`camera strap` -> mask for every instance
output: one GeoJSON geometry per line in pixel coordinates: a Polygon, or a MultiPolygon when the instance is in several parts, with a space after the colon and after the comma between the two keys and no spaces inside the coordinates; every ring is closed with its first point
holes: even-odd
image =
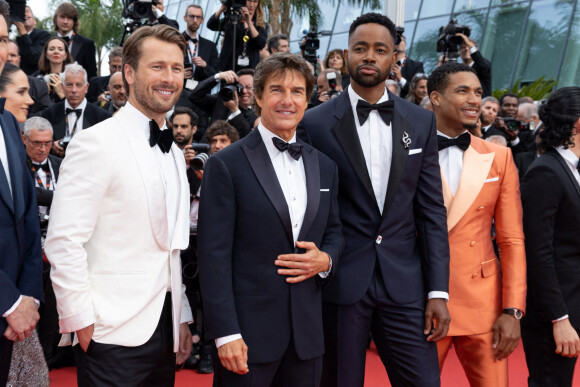
{"type": "MultiPolygon", "coordinates": [[[[51,188],[52,176],[50,171],[50,167],[46,168],[47,169],[42,168],[40,168],[45,170],[46,178],[46,184],[43,184],[42,180],[39,175],[37,166],[33,163],[31,161],[29,157],[27,160],[29,167],[32,172],[37,184],[39,188],[45,188],[46,185],[46,190],[51,190],[51,188]]],[[[48,160],[46,165],[48,166],[48,160]]]]}
{"type": "Polygon", "coordinates": [[[71,137],[75,134],[80,116],[82,114],[82,110],[80,109],[74,109],[74,110],[67,112],[66,111],[65,119],[66,131],[69,132],[71,137]],[[76,115],[76,118],[73,126],[72,131],[70,131],[69,126],[68,114],[73,113],[73,111],[76,115]]]}
{"type": "Polygon", "coordinates": [[[249,59],[247,56],[247,46],[250,39],[250,38],[248,34],[249,29],[247,24],[245,20],[242,21],[243,27],[245,31],[242,41],[243,41],[242,52],[237,61],[238,66],[243,67],[248,67],[249,65],[249,59]]]}

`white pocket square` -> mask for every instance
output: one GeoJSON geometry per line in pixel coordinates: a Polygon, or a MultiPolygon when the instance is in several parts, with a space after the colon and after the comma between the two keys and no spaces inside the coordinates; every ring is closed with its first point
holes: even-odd
{"type": "Polygon", "coordinates": [[[494,178],[487,179],[483,182],[485,183],[494,182],[499,180],[499,177],[492,177],[494,178]]]}
{"type": "Polygon", "coordinates": [[[328,192],[331,190],[329,189],[320,189],[320,192],[328,192]]]}
{"type": "Polygon", "coordinates": [[[418,148],[416,149],[410,149],[408,155],[410,155],[417,154],[422,152],[422,148],[418,148]]]}

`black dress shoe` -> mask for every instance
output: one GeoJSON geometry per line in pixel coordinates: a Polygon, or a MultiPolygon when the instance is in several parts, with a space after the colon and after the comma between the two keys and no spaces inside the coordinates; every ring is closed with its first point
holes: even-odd
{"type": "Polygon", "coordinates": [[[199,362],[197,368],[197,372],[203,374],[210,374],[214,372],[212,364],[212,358],[210,354],[202,354],[201,353],[199,362]]]}

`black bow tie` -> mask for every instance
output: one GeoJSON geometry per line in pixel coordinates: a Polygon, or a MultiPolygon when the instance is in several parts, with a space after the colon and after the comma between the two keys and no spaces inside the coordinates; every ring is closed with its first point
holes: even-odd
{"type": "Polygon", "coordinates": [[[69,36],[65,36],[60,38],[62,39],[68,44],[70,44],[71,40],[69,36]]]}
{"type": "Polygon", "coordinates": [[[188,33],[184,33],[183,35],[186,41],[192,40],[191,41],[195,44],[197,44],[198,40],[197,38],[192,38],[188,33]]]}
{"type": "Polygon", "coordinates": [[[372,105],[365,101],[359,99],[356,107],[358,119],[361,126],[365,123],[369,115],[372,110],[377,110],[383,121],[388,125],[391,123],[393,115],[394,105],[394,101],[391,100],[383,102],[379,104],[372,104],[372,105]]]}
{"type": "Polygon", "coordinates": [[[444,137],[440,135],[437,136],[438,141],[438,145],[439,151],[447,148],[451,146],[456,146],[464,152],[470,145],[471,138],[470,133],[466,132],[455,138],[451,139],[451,138],[444,137]]]}
{"type": "Polygon", "coordinates": [[[33,167],[37,169],[38,170],[42,169],[43,170],[46,172],[50,172],[50,168],[48,162],[46,162],[43,164],[36,163],[32,162],[33,167]]]}
{"type": "Polygon", "coordinates": [[[151,120],[149,124],[150,124],[150,136],[149,143],[151,147],[158,145],[162,152],[167,153],[171,148],[174,138],[172,132],[172,130],[168,129],[161,131],[158,125],[155,120],[151,120]]]}
{"type": "Polygon", "coordinates": [[[277,149],[281,152],[288,151],[289,155],[293,158],[298,161],[300,159],[302,152],[302,145],[296,142],[291,144],[284,141],[276,137],[273,137],[272,140],[277,149]]]}
{"type": "Polygon", "coordinates": [[[70,114],[71,113],[75,113],[78,118],[82,113],[82,109],[76,109],[66,108],[65,111],[66,115],[70,114]]]}

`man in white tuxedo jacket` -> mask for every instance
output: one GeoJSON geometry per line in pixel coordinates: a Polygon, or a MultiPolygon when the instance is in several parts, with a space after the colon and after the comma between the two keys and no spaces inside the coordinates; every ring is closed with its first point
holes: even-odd
{"type": "Polygon", "coordinates": [[[130,100],[115,116],[79,133],[70,144],[60,170],[59,190],[55,192],[45,250],[52,266],[51,273],[60,319],[60,333],[75,332],[74,339],[79,385],[118,386],[154,385],[162,386],[173,385],[175,374],[175,362],[183,362],[190,354],[192,342],[187,324],[193,320],[181,280],[180,250],[187,248],[189,237],[189,193],[184,160],[180,150],[173,142],[171,130],[165,130],[165,114],[177,101],[183,85],[183,53],[185,41],[179,32],[165,25],[143,27],[133,33],[124,46],[123,78],[130,100]]]}

